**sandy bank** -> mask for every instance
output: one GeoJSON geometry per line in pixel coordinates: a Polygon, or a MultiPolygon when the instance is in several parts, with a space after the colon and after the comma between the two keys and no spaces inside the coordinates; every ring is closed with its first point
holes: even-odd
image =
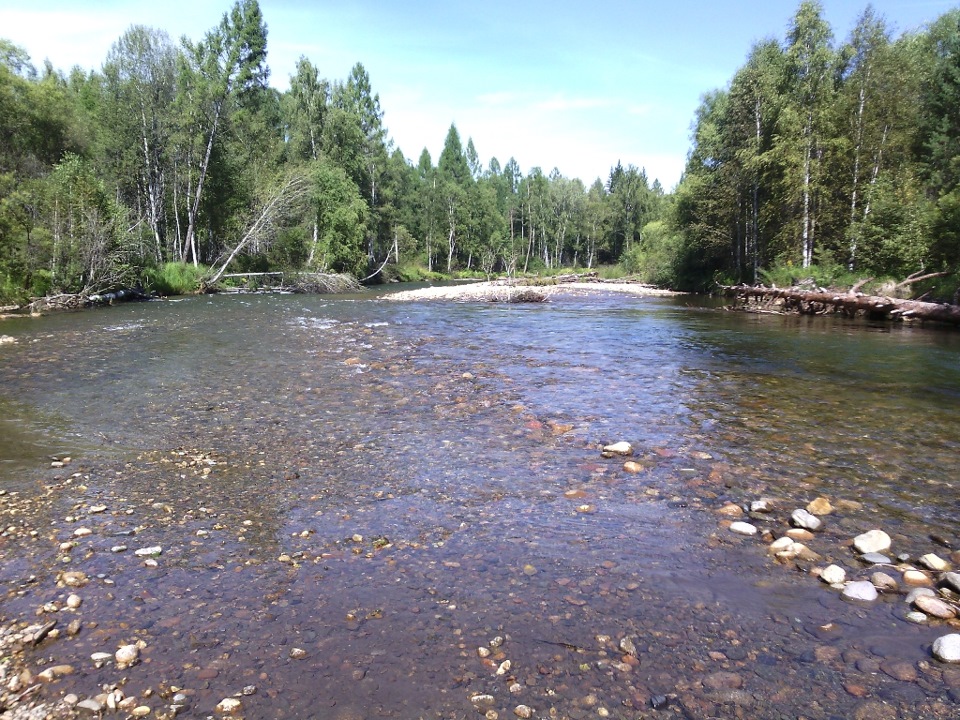
{"type": "Polygon", "coordinates": [[[638,283],[597,281],[589,282],[562,282],[551,285],[537,285],[501,280],[432,287],[394,293],[384,296],[384,300],[403,301],[426,300],[485,301],[510,301],[512,294],[527,290],[537,291],[548,297],[564,294],[613,293],[628,294],[638,296],[670,296],[682,294],[672,291],[659,289],[651,286],[638,283]]]}

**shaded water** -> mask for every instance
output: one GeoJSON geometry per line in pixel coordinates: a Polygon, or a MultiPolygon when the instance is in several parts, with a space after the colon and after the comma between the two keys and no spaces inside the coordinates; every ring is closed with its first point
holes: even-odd
{"type": "Polygon", "coordinates": [[[542,717],[846,717],[875,711],[877,702],[903,717],[951,717],[960,678],[929,659],[929,643],[950,628],[910,626],[902,598],[885,598],[870,608],[852,607],[814,579],[768,560],[762,542],[731,535],[712,511],[725,504],[773,496],[784,511],[761,524],[779,534],[787,515],[818,495],[863,502],[863,510],[835,514],[811,548],[855,573],[865,573],[843,543],[862,531],[881,526],[895,537],[894,551],[916,556],[937,550],[931,532],[957,544],[960,419],[960,340],[952,333],[728,313],[664,299],[562,296],[540,306],[404,303],[298,296],[240,296],[141,304],[4,324],[19,343],[0,347],[0,487],[38,501],[30,518],[10,515],[0,577],[10,590],[0,611],[8,619],[30,619],[37,607],[67,595],[53,580],[58,569],[83,570],[90,577],[78,615],[96,626],[41,647],[38,659],[75,664],[79,670],[50,689],[86,696],[126,674],[128,695],[154,689],[154,712],[162,712],[171,685],[187,693],[191,718],[209,715],[219,700],[256,685],[242,700],[245,718],[473,717],[492,709],[505,719],[522,702],[542,717]],[[137,639],[144,640],[143,663],[126,671],[92,667],[88,655],[137,639]],[[620,460],[600,458],[599,445],[623,439],[634,444],[643,472],[626,473],[620,460]],[[161,545],[157,567],[146,567],[133,549],[161,545]],[[70,551],[57,551],[79,526],[93,530],[70,551]],[[46,469],[51,455],[72,455],[66,468],[46,469]],[[505,640],[484,659],[476,650],[498,637],[505,640]],[[623,637],[633,638],[635,654],[616,649],[623,637]],[[662,711],[650,708],[657,695],[670,696],[662,711]],[[913,674],[880,669],[906,662],[913,674]]]}

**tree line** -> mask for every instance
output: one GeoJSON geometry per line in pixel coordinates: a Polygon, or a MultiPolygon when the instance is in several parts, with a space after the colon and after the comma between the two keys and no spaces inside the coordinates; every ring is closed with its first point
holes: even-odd
{"type": "Polygon", "coordinates": [[[801,3],[782,42],[771,38],[755,45],[726,88],[705,94],[696,115],[692,147],[683,179],[673,196],[672,281],[697,287],[717,279],[756,283],[777,268],[789,270],[779,277],[802,277],[817,269],[827,273],[894,277],[956,270],[960,259],[960,9],[951,10],[922,30],[895,37],[884,19],[868,6],[845,41],[837,43],[817,1],[801,3]]]}
{"type": "Polygon", "coordinates": [[[606,180],[590,184],[536,167],[524,174],[516,160],[481,162],[476,146],[452,125],[436,163],[425,148],[414,165],[390,139],[371,79],[359,62],[344,80],[329,80],[303,56],[283,93],[268,85],[267,25],[256,0],[238,0],[200,40],[174,42],[161,30],[134,25],[114,43],[99,71],[36,69],[17,45],[0,39],[0,297],[9,300],[62,292],[98,292],[124,286],[162,287],[171,268],[211,282],[229,271],[300,270],[405,277],[417,272],[518,273],[615,263],[645,280],[690,290],[733,281],[756,281],[779,268],[799,275],[820,267],[881,276],[952,270],[960,257],[960,10],[950,11],[921,31],[895,37],[883,20],[868,7],[848,39],[837,44],[817,2],[802,2],[784,39],[758,42],[726,88],[706,93],[696,114],[686,170],[672,194],[636,166],[615,164],[606,180]]]}

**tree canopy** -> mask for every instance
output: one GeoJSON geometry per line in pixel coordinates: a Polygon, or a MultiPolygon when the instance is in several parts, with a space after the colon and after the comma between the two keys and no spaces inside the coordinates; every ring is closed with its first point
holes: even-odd
{"type": "Polygon", "coordinates": [[[951,10],[923,30],[898,36],[868,7],[848,38],[837,41],[817,2],[801,2],[784,38],[756,42],[726,87],[705,92],[695,117],[684,177],[669,195],[642,167],[614,162],[607,179],[588,186],[553,169],[531,168],[525,175],[515,159],[485,161],[473,140],[451,124],[438,159],[423,148],[415,164],[391,141],[373,79],[359,61],[345,79],[324,78],[322,69],[303,56],[283,93],[269,86],[268,26],[256,0],[237,0],[201,39],[172,41],[163,30],[133,25],[115,42],[99,71],[37,69],[13,42],[0,39],[0,297],[11,301],[51,292],[93,292],[145,282],[153,270],[170,262],[241,271],[285,269],[346,271],[362,277],[382,266],[494,274],[615,263],[649,281],[695,290],[720,281],[757,281],[772,268],[795,267],[798,277],[814,264],[879,276],[956,270],[960,255],[960,10],[951,10]],[[247,234],[266,206],[284,210],[270,214],[270,233],[247,234]],[[275,197],[286,188],[296,188],[297,202],[275,197]]]}

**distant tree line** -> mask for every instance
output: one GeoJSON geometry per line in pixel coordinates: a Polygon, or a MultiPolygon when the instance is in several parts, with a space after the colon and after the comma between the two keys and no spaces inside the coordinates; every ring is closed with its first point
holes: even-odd
{"type": "Polygon", "coordinates": [[[0,39],[0,297],[9,300],[62,292],[91,292],[158,282],[167,268],[197,268],[197,277],[281,269],[407,276],[410,270],[507,274],[615,263],[648,281],[685,288],[702,288],[721,281],[755,281],[773,268],[827,267],[891,276],[957,268],[960,247],[960,10],[951,11],[922,31],[895,38],[882,20],[868,7],[848,40],[837,46],[816,2],[801,3],[784,40],[757,43],[727,88],[706,94],[696,116],[688,167],[672,195],[637,167],[618,164],[591,185],[537,167],[524,174],[515,160],[481,162],[473,142],[451,125],[436,165],[425,149],[415,165],[391,142],[369,75],[359,62],[345,80],[327,80],[308,58],[301,58],[285,93],[268,85],[267,27],[256,0],[239,0],[201,40],[174,42],[161,30],[133,25],[113,46],[99,71],[35,69],[22,48],[0,39]]]}
{"type": "Polygon", "coordinates": [[[960,263],[960,8],[949,11],[922,31],[894,37],[886,22],[868,6],[845,42],[837,44],[817,2],[802,2],[783,41],[768,40],[755,45],[727,88],[705,94],[696,116],[693,142],[684,176],[673,197],[671,282],[695,286],[717,280],[756,282],[773,267],[792,267],[797,278],[817,267],[868,275],[903,277],[916,272],[954,271],[960,263]]]}

